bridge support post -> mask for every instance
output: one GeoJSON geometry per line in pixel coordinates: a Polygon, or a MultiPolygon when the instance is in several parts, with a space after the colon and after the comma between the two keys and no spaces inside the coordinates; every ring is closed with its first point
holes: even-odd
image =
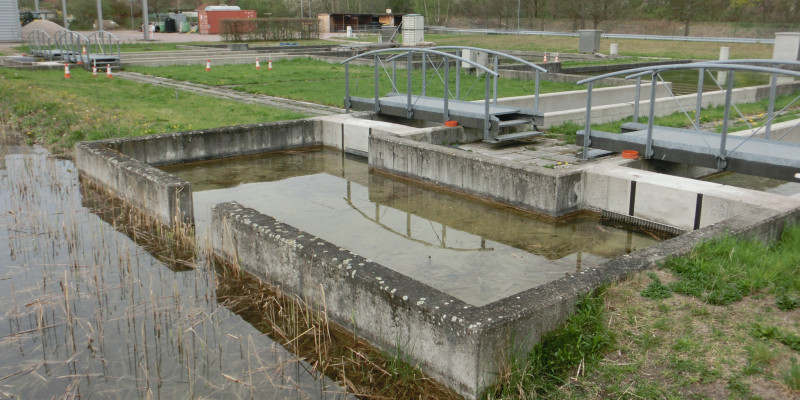
{"type": "Polygon", "coordinates": [[[443,61],[444,61],[444,82],[443,105],[443,121],[449,121],[449,87],[450,89],[449,82],[449,60],[446,56],[443,61]]]}
{"type": "Polygon", "coordinates": [[[455,93],[455,100],[460,100],[460,93],[461,83],[460,85],[461,78],[461,74],[462,64],[460,58],[462,54],[461,50],[457,50],[456,55],[460,59],[456,59],[456,63],[455,67],[456,73],[456,79],[455,86],[456,84],[455,93]]]}
{"type": "Polygon", "coordinates": [[[409,51],[407,58],[407,100],[406,113],[408,119],[412,118],[413,114],[412,107],[412,81],[411,77],[412,71],[412,64],[413,52],[409,51]]]}
{"type": "Polygon", "coordinates": [[[651,90],[649,102],[649,106],[648,125],[646,143],[646,148],[644,157],[647,159],[651,158],[653,155],[652,142],[652,138],[654,125],[655,103],[656,90],[657,86],[656,84],[658,75],[658,71],[654,70],[651,75],[651,90]]]}
{"type": "Polygon", "coordinates": [[[535,90],[534,105],[534,109],[537,110],[539,109],[539,105],[540,83],[540,72],[539,70],[535,70],[535,90]]]}
{"type": "MultiPolygon", "coordinates": [[[[498,93],[498,76],[500,75],[496,75],[494,76],[493,77],[493,102],[496,106],[497,105],[498,98],[497,100],[498,93]]],[[[499,64],[499,60],[498,56],[495,56],[493,62],[493,72],[495,72],[495,74],[498,74],[499,64]]]]}
{"type": "Polygon", "coordinates": [[[424,96],[426,95],[426,91],[427,69],[427,64],[426,55],[425,53],[421,53],[422,59],[422,64],[421,68],[422,74],[421,83],[422,81],[421,95],[424,96]]]}
{"type": "Polygon", "coordinates": [[[349,63],[345,63],[345,95],[344,104],[346,112],[346,113],[350,113],[351,103],[350,91],[349,82],[349,63]]]}
{"type": "Polygon", "coordinates": [[[584,160],[588,159],[588,148],[591,143],[591,112],[592,96],[593,82],[589,82],[587,90],[587,104],[586,109],[584,134],[583,143],[583,152],[582,157],[584,160]]]}
{"type": "Polygon", "coordinates": [[[380,111],[380,107],[379,96],[380,98],[379,89],[379,56],[375,54],[374,59],[374,101],[375,99],[374,111],[378,114],[380,111]]]}
{"type": "Polygon", "coordinates": [[[490,135],[490,81],[489,76],[490,75],[486,74],[485,83],[485,103],[484,126],[484,140],[489,142],[491,138],[490,135]]]}
{"type": "Polygon", "coordinates": [[[634,123],[638,123],[639,113],[640,100],[641,94],[640,96],[641,86],[641,77],[637,75],[636,84],[636,89],[634,106],[633,121],[634,123]]]}
{"type": "Polygon", "coordinates": [[[698,78],[698,89],[696,101],[695,120],[695,129],[699,130],[700,126],[701,115],[702,105],[702,101],[705,70],[704,68],[700,68],[698,78]]]}
{"type": "Polygon", "coordinates": [[[398,93],[397,86],[396,72],[397,70],[396,60],[393,59],[392,62],[392,79],[391,77],[392,83],[392,88],[393,92],[398,93]]]}
{"type": "Polygon", "coordinates": [[[718,169],[724,169],[726,166],[726,146],[728,127],[730,112],[734,75],[734,70],[730,69],[726,75],[728,80],[726,89],[723,125],[721,135],[718,159],[718,169]]]}
{"type": "Polygon", "coordinates": [[[767,119],[765,125],[765,139],[770,139],[772,120],[773,120],[774,106],[776,94],[777,74],[771,74],[770,86],[769,103],[768,102],[767,119]]]}

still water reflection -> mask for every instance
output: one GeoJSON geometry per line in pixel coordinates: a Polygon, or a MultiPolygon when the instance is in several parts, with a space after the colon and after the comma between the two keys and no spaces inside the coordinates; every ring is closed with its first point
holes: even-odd
{"type": "Polygon", "coordinates": [[[84,207],[75,167],[71,162],[55,159],[39,149],[0,147],[0,303],[0,398],[94,398],[189,399],[194,398],[325,399],[342,398],[341,389],[329,381],[307,372],[311,369],[216,300],[217,276],[205,266],[186,270],[171,269],[84,207]]]}
{"type": "Polygon", "coordinates": [[[559,223],[543,220],[535,215],[370,172],[363,159],[351,159],[331,150],[308,150],[243,157],[164,168],[193,183],[195,214],[200,232],[209,219],[208,211],[213,203],[236,201],[436,288],[475,306],[481,306],[573,273],[654,243],[654,238],[603,225],[594,217],[578,217],[559,223]]]}

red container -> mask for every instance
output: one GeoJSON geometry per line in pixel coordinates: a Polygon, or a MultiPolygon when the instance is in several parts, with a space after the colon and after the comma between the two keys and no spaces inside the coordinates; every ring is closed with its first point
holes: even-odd
{"type": "Polygon", "coordinates": [[[627,159],[638,159],[639,156],[638,151],[632,150],[623,150],[621,154],[622,154],[622,158],[627,159]]]}
{"type": "Polygon", "coordinates": [[[220,20],[227,19],[235,19],[256,18],[257,14],[255,10],[237,10],[211,11],[202,10],[198,12],[198,22],[200,34],[216,34],[220,33],[220,20]]]}

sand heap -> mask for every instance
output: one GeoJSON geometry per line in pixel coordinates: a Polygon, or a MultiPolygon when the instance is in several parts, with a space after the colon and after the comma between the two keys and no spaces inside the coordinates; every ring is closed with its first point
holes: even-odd
{"type": "Polygon", "coordinates": [[[57,31],[65,29],[60,25],[51,21],[43,20],[37,20],[33,21],[21,28],[21,37],[23,41],[27,41],[29,35],[32,31],[37,30],[41,30],[45,32],[52,37],[57,31]]]}

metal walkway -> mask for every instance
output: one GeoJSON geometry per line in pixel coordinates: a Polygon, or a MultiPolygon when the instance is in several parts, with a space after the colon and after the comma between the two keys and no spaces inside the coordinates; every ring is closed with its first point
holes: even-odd
{"type": "Polygon", "coordinates": [[[345,109],[372,111],[380,114],[411,119],[438,122],[454,120],[464,127],[483,130],[485,143],[497,143],[542,135],[536,127],[543,124],[543,114],[535,109],[501,106],[497,104],[497,85],[499,58],[504,57],[531,67],[536,72],[534,108],[538,108],[539,74],[547,71],[542,67],[516,57],[491,50],[459,46],[446,47],[381,49],[361,54],[343,61],[346,77],[345,109]],[[349,63],[359,57],[373,56],[374,62],[374,97],[357,97],[350,94],[349,63]],[[461,70],[464,63],[480,72],[476,81],[484,78],[485,94],[483,103],[461,100],[461,70]],[[412,73],[406,73],[405,93],[399,93],[397,78],[397,58],[406,57],[406,71],[411,71],[418,66],[421,71],[421,88],[414,92],[412,85],[412,73]],[[426,81],[428,68],[433,68],[435,76],[443,85],[443,97],[428,96],[427,91],[430,81],[426,81]],[[493,56],[493,69],[462,56],[465,51],[486,53],[493,56]],[[380,67],[385,62],[391,62],[391,73],[384,67],[391,86],[389,92],[381,95],[380,82],[380,67]],[[455,83],[453,93],[450,86],[450,60],[455,61],[455,83]],[[421,63],[414,64],[412,60],[416,53],[421,55],[421,63]],[[389,56],[381,59],[381,54],[389,56]]]}
{"type": "Polygon", "coordinates": [[[120,61],[120,54],[119,39],[108,31],[97,31],[87,37],[77,32],[63,29],[56,32],[53,37],[41,30],[33,30],[28,37],[29,52],[35,57],[53,61],[59,61],[82,64],[88,69],[93,65],[111,65],[118,66],[120,61]]]}
{"type": "MultiPolygon", "coordinates": [[[[585,128],[577,133],[577,143],[584,146],[583,157],[589,158],[589,147],[617,152],[625,150],[636,150],[646,159],[662,160],[789,181],[793,181],[800,170],[800,144],[780,141],[786,134],[780,137],[770,137],[772,124],[781,113],[800,100],[798,95],[780,110],[775,111],[776,85],[778,75],[794,78],[800,77],[800,72],[777,68],[778,65],[800,66],[800,62],[775,60],[732,60],[639,68],[602,75],[577,82],[589,84],[585,128]],[[637,78],[637,89],[641,86],[641,76],[651,75],[651,83],[661,79],[660,71],[681,69],[699,69],[698,87],[702,87],[704,78],[707,73],[725,94],[724,113],[720,133],[701,130],[702,91],[698,90],[693,117],[676,101],[687,118],[687,129],[654,125],[656,101],[647,101],[649,108],[647,123],[639,123],[639,94],[637,90],[634,106],[634,121],[621,125],[621,133],[605,132],[591,129],[591,94],[593,82],[610,76],[625,75],[626,79],[637,78]],[[731,100],[736,71],[746,71],[766,74],[771,77],[769,97],[765,110],[763,124],[745,116],[731,100]],[[747,123],[748,134],[728,132],[731,119],[747,123]],[[716,70],[725,74],[725,82],[720,84],[708,70],[716,70]],[[756,138],[757,134],[763,135],[764,139],[756,138]],[[758,64],[767,64],[771,67],[763,67],[758,64]],[[732,111],[738,115],[731,116],[732,111]]],[[[648,85],[654,91],[655,85],[648,85]]],[[[799,128],[795,125],[790,131],[799,128]]]]}
{"type": "MultiPolygon", "coordinates": [[[[800,143],[791,143],[729,135],[724,143],[726,156],[723,165],[720,165],[719,148],[722,135],[717,133],[697,132],[692,130],[661,127],[656,126],[652,133],[652,154],[651,159],[668,161],[789,181],[793,181],[795,173],[800,172],[800,143]]],[[[635,150],[642,154],[646,153],[648,133],[646,124],[636,124],[640,129],[619,134],[599,131],[591,131],[592,147],[618,152],[625,150],[635,150]]],[[[583,144],[583,132],[579,132],[577,143],[583,144]]],[[[627,124],[623,128],[635,128],[634,124],[627,124]]]]}

